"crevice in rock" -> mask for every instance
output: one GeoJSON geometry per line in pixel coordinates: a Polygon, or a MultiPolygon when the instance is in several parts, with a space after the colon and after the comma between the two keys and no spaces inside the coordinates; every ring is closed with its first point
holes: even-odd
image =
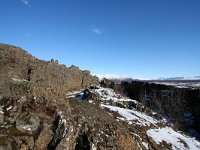
{"type": "Polygon", "coordinates": [[[84,77],[83,75],[81,82],[81,86],[83,89],[84,85],[84,77]]]}
{"type": "Polygon", "coordinates": [[[54,134],[53,138],[48,145],[47,149],[50,150],[55,150],[57,146],[64,137],[65,137],[66,133],[66,126],[65,128],[66,121],[67,120],[63,119],[63,117],[61,113],[58,113],[56,116],[54,123],[54,128],[53,130],[54,134]]]}
{"type": "Polygon", "coordinates": [[[78,136],[76,140],[76,143],[75,150],[90,150],[91,148],[91,146],[89,145],[91,145],[87,135],[84,133],[83,134],[78,136]]]}
{"type": "Polygon", "coordinates": [[[31,75],[34,69],[28,69],[28,81],[32,80],[31,79],[31,75]]]}

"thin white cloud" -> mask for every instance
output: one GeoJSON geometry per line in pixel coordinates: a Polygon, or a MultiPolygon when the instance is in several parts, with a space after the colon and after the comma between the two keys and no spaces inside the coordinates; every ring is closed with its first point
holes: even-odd
{"type": "Polygon", "coordinates": [[[29,1],[30,0],[20,0],[22,3],[28,6],[30,6],[29,1]]]}
{"type": "Polygon", "coordinates": [[[92,27],[90,30],[91,32],[99,35],[103,33],[103,32],[100,28],[93,26],[92,27]]]}

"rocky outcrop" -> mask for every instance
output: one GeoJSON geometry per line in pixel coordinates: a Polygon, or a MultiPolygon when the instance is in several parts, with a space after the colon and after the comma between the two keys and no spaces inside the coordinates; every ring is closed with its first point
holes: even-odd
{"type": "Polygon", "coordinates": [[[20,48],[8,45],[0,44],[0,84],[0,91],[1,91],[0,95],[4,94],[5,95],[11,95],[12,91],[11,87],[18,85],[22,87],[19,88],[29,88],[29,92],[34,95],[38,95],[48,97],[58,97],[65,96],[66,92],[74,90],[78,90],[82,88],[86,88],[92,84],[98,84],[98,78],[94,76],[90,75],[90,71],[83,71],[79,70],[79,68],[74,66],[68,67],[64,65],[59,65],[58,62],[53,60],[49,61],[45,61],[39,60],[20,48]]]}
{"type": "Polygon", "coordinates": [[[15,149],[26,150],[34,149],[35,150],[64,150],[62,149],[71,150],[106,150],[120,150],[139,149],[136,139],[132,137],[126,126],[112,117],[103,109],[99,107],[99,98],[95,93],[93,96],[89,90],[85,90],[83,100],[67,96],[70,91],[78,90],[89,87],[91,85],[98,84],[98,78],[90,75],[89,71],[81,71],[76,66],[67,67],[63,65],[59,65],[57,61],[52,60],[48,62],[40,60],[32,56],[25,51],[17,47],[0,44],[0,149],[11,150],[15,149]],[[88,99],[93,98],[96,102],[90,103],[88,99]]]}
{"type": "Polygon", "coordinates": [[[0,134],[0,148],[8,150],[13,149],[29,149],[42,150],[46,149],[51,150],[61,150],[65,149],[70,150],[74,149],[77,150],[84,150],[97,149],[102,150],[107,149],[114,150],[112,149],[121,150],[138,149],[137,143],[125,126],[113,118],[96,104],[90,103],[87,101],[79,101],[74,98],[56,99],[56,101],[52,101],[44,98],[45,97],[36,97],[38,98],[23,96],[3,98],[1,106],[2,109],[1,114],[3,118],[0,123],[1,127],[0,134]]]}

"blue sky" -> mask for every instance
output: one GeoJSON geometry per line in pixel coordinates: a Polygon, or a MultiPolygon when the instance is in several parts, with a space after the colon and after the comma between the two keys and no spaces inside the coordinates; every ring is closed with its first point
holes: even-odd
{"type": "Polygon", "coordinates": [[[49,60],[52,58],[58,59],[60,63],[69,66],[73,64],[83,69],[89,70],[94,74],[108,74],[124,76],[129,76],[134,78],[153,79],[161,77],[188,76],[195,76],[200,75],[200,0],[1,0],[0,11],[0,43],[5,43],[21,47],[40,59],[49,60]]]}

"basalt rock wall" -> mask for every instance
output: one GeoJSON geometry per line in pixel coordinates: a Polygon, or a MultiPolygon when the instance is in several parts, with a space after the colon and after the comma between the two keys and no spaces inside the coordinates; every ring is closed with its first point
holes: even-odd
{"type": "Polygon", "coordinates": [[[27,53],[27,52],[18,47],[10,46],[11,45],[0,44],[0,94],[9,95],[14,91],[10,88],[16,87],[16,84],[20,84],[24,88],[28,88],[31,94],[40,95],[40,96],[44,95],[45,97],[49,95],[50,97],[59,96],[65,96],[66,92],[74,90],[79,90],[86,87],[90,86],[92,84],[98,84],[98,78],[91,75],[89,71],[82,71],[77,67],[74,66],[68,67],[58,64],[58,61],[51,60],[47,61],[40,60],[27,53]]]}

